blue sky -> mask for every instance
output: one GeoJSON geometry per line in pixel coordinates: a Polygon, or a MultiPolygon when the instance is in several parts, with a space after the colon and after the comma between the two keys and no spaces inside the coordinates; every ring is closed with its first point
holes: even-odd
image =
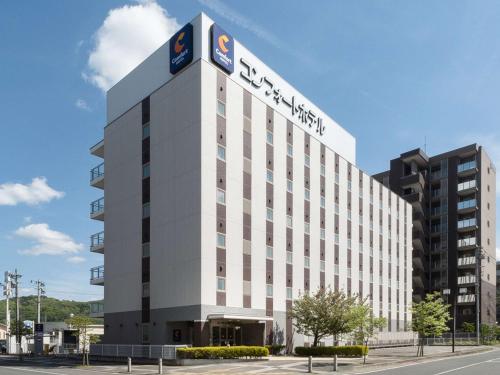
{"type": "Polygon", "coordinates": [[[40,279],[46,281],[48,296],[81,300],[98,299],[103,288],[89,285],[89,267],[102,264],[102,256],[88,252],[89,235],[101,230],[103,224],[89,220],[89,203],[101,196],[101,191],[89,187],[89,169],[101,162],[88,154],[88,148],[102,138],[105,121],[105,89],[170,36],[178,25],[183,25],[201,11],[205,12],[356,137],[358,165],[369,174],[387,169],[390,159],[409,149],[426,145],[429,155],[474,142],[484,144],[498,167],[500,163],[500,73],[500,2],[483,0],[479,6],[476,1],[318,1],[314,3],[295,1],[268,1],[236,2],[224,0],[140,1],[50,1],[4,2],[0,16],[0,109],[1,113],[0,182],[0,271],[18,268],[23,275],[22,293],[31,294],[29,280],[40,279]]]}

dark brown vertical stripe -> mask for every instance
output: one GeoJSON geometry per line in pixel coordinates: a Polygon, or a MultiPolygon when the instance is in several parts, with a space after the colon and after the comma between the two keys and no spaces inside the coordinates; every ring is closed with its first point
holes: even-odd
{"type": "MultiPolygon", "coordinates": [[[[244,163],[248,163],[251,167],[252,149],[252,136],[251,131],[252,125],[251,121],[252,115],[252,95],[246,90],[244,90],[243,95],[243,151],[244,163]]],[[[243,198],[247,200],[251,203],[252,184],[251,183],[252,178],[251,171],[243,171],[243,198]]],[[[251,284],[251,268],[252,258],[251,254],[243,254],[243,279],[244,283],[251,284]]],[[[243,241],[251,241],[251,214],[244,212],[243,215],[243,241]]],[[[252,304],[250,292],[251,292],[251,286],[248,290],[243,289],[243,308],[251,308],[252,304]]]]}

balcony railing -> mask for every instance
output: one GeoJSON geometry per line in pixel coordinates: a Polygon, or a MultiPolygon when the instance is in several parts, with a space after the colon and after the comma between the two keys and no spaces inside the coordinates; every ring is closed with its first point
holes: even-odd
{"type": "Polygon", "coordinates": [[[475,160],[471,160],[473,161],[466,162],[458,165],[457,168],[457,172],[460,173],[471,169],[475,169],[477,166],[477,164],[475,160]]]}
{"type": "Polygon", "coordinates": [[[431,180],[432,180],[436,179],[441,178],[442,174],[441,170],[436,171],[432,172],[431,173],[431,180]]]}
{"type": "Polygon", "coordinates": [[[458,279],[458,284],[471,284],[476,282],[476,276],[474,275],[468,275],[464,276],[459,276],[458,279]]]}
{"type": "Polygon", "coordinates": [[[104,162],[91,169],[90,174],[90,182],[91,182],[103,176],[104,176],[104,162]]]}
{"type": "Polygon", "coordinates": [[[458,184],[457,189],[458,191],[462,191],[474,188],[476,188],[476,180],[470,180],[458,184]]]}
{"type": "Polygon", "coordinates": [[[472,227],[476,226],[476,218],[469,218],[471,219],[467,219],[458,221],[457,226],[458,229],[469,228],[467,227],[472,227]]]}
{"type": "Polygon", "coordinates": [[[476,258],[474,257],[461,257],[463,258],[458,258],[458,266],[473,265],[476,263],[476,258]]]}
{"type": "Polygon", "coordinates": [[[90,278],[91,282],[96,282],[100,281],[104,279],[104,265],[101,266],[90,268],[90,278]]]}
{"type": "Polygon", "coordinates": [[[431,233],[439,233],[441,230],[441,225],[439,224],[434,224],[436,225],[431,225],[431,233]]]}
{"type": "Polygon", "coordinates": [[[90,311],[90,315],[94,317],[101,316],[103,315],[104,311],[104,305],[102,301],[97,301],[95,302],[90,302],[89,305],[90,311]]]}
{"type": "Polygon", "coordinates": [[[459,239],[457,245],[459,247],[475,246],[476,244],[476,239],[475,237],[471,237],[469,238],[459,239]]]}
{"type": "Polygon", "coordinates": [[[431,191],[431,197],[436,198],[434,197],[439,197],[441,194],[441,189],[435,189],[431,191]]]}
{"type": "Polygon", "coordinates": [[[466,209],[470,208],[477,207],[477,204],[476,199],[470,199],[464,201],[458,202],[457,209],[459,210],[466,209]]]}
{"type": "Polygon", "coordinates": [[[431,215],[433,216],[440,215],[441,213],[441,207],[432,207],[430,210],[431,215]]]}
{"type": "Polygon", "coordinates": [[[93,201],[90,205],[90,211],[91,215],[95,215],[101,213],[103,210],[104,212],[104,197],[103,197],[95,201],[93,201]]]}
{"type": "Polygon", "coordinates": [[[464,295],[458,295],[457,299],[457,303],[470,303],[475,302],[475,295],[473,294],[468,294],[464,295]]]}
{"type": "Polygon", "coordinates": [[[90,238],[90,243],[91,241],[90,247],[91,251],[101,248],[104,246],[104,231],[101,232],[93,234],[90,238]]]}

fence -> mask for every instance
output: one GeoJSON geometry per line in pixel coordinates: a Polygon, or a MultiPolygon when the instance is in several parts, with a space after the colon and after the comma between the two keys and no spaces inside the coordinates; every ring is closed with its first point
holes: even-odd
{"type": "Polygon", "coordinates": [[[187,345],[126,345],[104,344],[91,344],[89,352],[91,355],[107,357],[122,357],[154,359],[162,358],[165,359],[176,359],[176,349],[180,347],[187,347],[187,345]]]}

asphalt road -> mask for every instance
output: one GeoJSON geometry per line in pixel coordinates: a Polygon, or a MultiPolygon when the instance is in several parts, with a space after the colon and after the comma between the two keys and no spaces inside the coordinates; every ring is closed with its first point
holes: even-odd
{"type": "MultiPolygon", "coordinates": [[[[417,361],[391,365],[390,360],[382,366],[356,366],[344,365],[339,367],[339,374],[346,375],[378,374],[397,375],[401,374],[408,375],[464,375],[468,374],[477,375],[500,375],[500,350],[498,349],[489,352],[445,358],[436,358],[423,361],[417,361]]],[[[7,359],[0,357],[0,375],[67,375],[126,374],[126,367],[122,365],[99,365],[88,368],[81,368],[76,363],[72,364],[67,362],[42,359],[30,359],[21,363],[13,359],[7,359]]],[[[286,374],[307,373],[306,361],[286,360],[240,363],[220,364],[177,367],[164,366],[164,374],[253,374],[286,374]]],[[[133,374],[150,375],[157,373],[157,367],[149,365],[133,366],[133,374]]],[[[317,361],[313,369],[313,373],[332,373],[332,367],[330,361],[317,361]]]]}

